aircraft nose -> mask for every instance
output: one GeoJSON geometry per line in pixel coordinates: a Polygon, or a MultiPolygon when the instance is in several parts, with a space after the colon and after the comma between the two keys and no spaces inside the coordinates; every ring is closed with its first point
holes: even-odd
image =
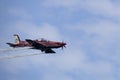
{"type": "Polygon", "coordinates": [[[62,43],[63,48],[64,47],[67,47],[65,46],[66,44],[66,43],[62,43]]]}
{"type": "Polygon", "coordinates": [[[61,46],[63,51],[63,48],[66,48],[65,44],[66,45],[66,43],[62,42],[61,46]]]}
{"type": "Polygon", "coordinates": [[[63,43],[63,45],[66,45],[66,43],[63,43]]]}

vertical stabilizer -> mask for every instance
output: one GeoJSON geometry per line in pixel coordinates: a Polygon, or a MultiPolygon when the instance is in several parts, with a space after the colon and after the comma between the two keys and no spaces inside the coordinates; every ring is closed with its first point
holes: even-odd
{"type": "Polygon", "coordinates": [[[19,44],[20,43],[20,39],[18,35],[16,34],[14,34],[15,44],[19,44]]]}

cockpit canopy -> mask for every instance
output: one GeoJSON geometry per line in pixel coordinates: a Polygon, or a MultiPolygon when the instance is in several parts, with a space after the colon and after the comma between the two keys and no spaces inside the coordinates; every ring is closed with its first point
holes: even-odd
{"type": "Polygon", "coordinates": [[[43,38],[39,38],[41,39],[36,39],[36,41],[47,42],[49,41],[43,38]]]}
{"type": "Polygon", "coordinates": [[[43,38],[41,38],[41,42],[48,42],[48,40],[46,40],[43,38]]]}

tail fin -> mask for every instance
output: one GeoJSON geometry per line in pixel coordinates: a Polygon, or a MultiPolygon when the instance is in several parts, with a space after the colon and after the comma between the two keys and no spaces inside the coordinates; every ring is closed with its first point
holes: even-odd
{"type": "Polygon", "coordinates": [[[14,34],[15,44],[19,44],[20,43],[20,39],[18,35],[16,34],[14,34]]]}

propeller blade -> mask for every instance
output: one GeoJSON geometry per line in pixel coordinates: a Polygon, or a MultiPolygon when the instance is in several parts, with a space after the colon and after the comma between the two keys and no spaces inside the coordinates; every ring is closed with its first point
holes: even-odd
{"type": "Polygon", "coordinates": [[[65,48],[66,48],[65,44],[64,47],[65,48]]]}
{"type": "Polygon", "coordinates": [[[63,49],[67,47],[65,45],[61,47],[63,51],[63,49]]]}
{"type": "Polygon", "coordinates": [[[65,44],[65,45],[62,46],[62,51],[64,47],[65,49],[66,47],[66,43],[62,40],[62,44],[65,44]]]}
{"type": "Polygon", "coordinates": [[[63,46],[62,49],[63,51],[63,46]]]}

